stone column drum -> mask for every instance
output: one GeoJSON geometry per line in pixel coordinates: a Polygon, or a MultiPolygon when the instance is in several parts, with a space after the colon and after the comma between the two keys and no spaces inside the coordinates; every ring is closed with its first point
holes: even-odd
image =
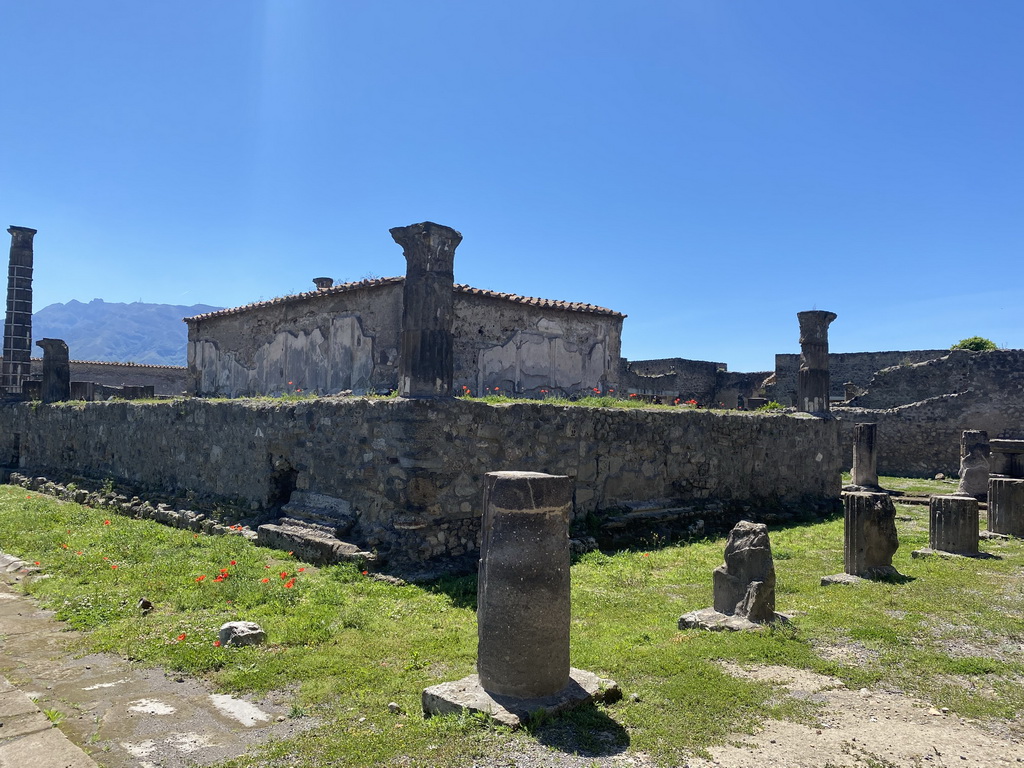
{"type": "Polygon", "coordinates": [[[988,497],[988,520],[987,527],[990,532],[1024,538],[1024,479],[1006,478],[998,478],[994,477],[989,480],[988,497]]]}
{"type": "Polygon", "coordinates": [[[487,693],[533,699],[554,694],[568,684],[570,672],[569,645],[570,615],[570,559],[568,529],[572,495],[571,478],[531,472],[496,472],[485,475],[483,532],[478,589],[478,673],[481,686],[487,693]]]}
{"type": "Polygon", "coordinates": [[[801,354],[797,385],[797,411],[813,413],[829,412],[829,388],[828,327],[838,316],[831,311],[813,310],[797,313],[800,329],[801,354]]]}
{"type": "Polygon", "coordinates": [[[7,231],[11,234],[7,303],[4,330],[2,368],[0,372],[0,387],[8,393],[21,392],[22,381],[29,376],[31,362],[33,247],[33,239],[38,230],[12,225],[7,231]]]}
{"type": "Polygon", "coordinates": [[[844,544],[844,569],[847,574],[869,578],[897,574],[892,565],[892,558],[899,546],[895,522],[895,508],[889,495],[885,493],[863,492],[851,492],[843,494],[845,521],[844,544]]]}
{"type": "Polygon", "coordinates": [[[937,495],[930,497],[929,506],[930,512],[929,545],[931,549],[943,552],[976,556],[979,552],[979,505],[977,500],[969,496],[957,495],[937,495]]]}
{"type": "Polygon", "coordinates": [[[877,423],[859,423],[854,425],[853,432],[853,459],[851,472],[853,485],[868,488],[878,488],[877,463],[877,423]]]}
{"type": "Polygon", "coordinates": [[[403,294],[402,334],[399,379],[399,395],[403,397],[451,397],[454,366],[454,279],[453,266],[455,250],[463,236],[451,228],[428,221],[409,226],[392,228],[390,232],[395,242],[402,246],[407,265],[403,294]]]}

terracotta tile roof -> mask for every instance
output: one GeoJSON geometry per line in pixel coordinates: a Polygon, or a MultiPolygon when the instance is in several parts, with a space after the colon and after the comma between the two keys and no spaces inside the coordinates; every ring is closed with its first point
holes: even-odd
{"type": "MultiPolygon", "coordinates": [[[[187,323],[218,317],[233,315],[264,307],[297,302],[316,296],[332,295],[349,291],[385,285],[403,284],[405,277],[386,277],[339,284],[327,289],[315,289],[310,291],[203,314],[182,319],[187,323]]],[[[457,283],[453,289],[460,293],[504,300],[537,307],[625,318],[624,314],[602,307],[590,304],[569,302],[516,295],[475,288],[457,283]]]]}
{"type": "MultiPolygon", "coordinates": [[[[180,371],[187,370],[187,366],[175,366],[152,364],[129,362],[69,360],[70,365],[71,364],[129,367],[151,369],[164,369],[180,371]]],[[[30,362],[42,364],[43,358],[40,357],[32,357],[30,362]]]]}

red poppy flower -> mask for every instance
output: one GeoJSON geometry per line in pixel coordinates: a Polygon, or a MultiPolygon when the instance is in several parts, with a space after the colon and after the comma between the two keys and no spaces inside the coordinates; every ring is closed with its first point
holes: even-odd
{"type": "Polygon", "coordinates": [[[270,581],[268,577],[267,579],[266,577],[262,579],[261,578],[261,583],[267,583],[270,581]]]}
{"type": "Polygon", "coordinates": [[[201,582],[206,579],[206,575],[201,575],[194,580],[197,582],[201,582]]]}
{"type": "Polygon", "coordinates": [[[294,587],[295,580],[296,579],[292,578],[284,584],[284,587],[289,589],[294,587]]]}
{"type": "Polygon", "coordinates": [[[218,640],[217,640],[213,642],[213,646],[215,647],[219,647],[221,646],[221,642],[218,640]]]}
{"type": "Polygon", "coordinates": [[[285,571],[280,573],[280,578],[285,579],[288,577],[288,572],[285,571]]]}
{"type": "Polygon", "coordinates": [[[105,525],[110,525],[111,523],[111,521],[109,519],[105,519],[103,523],[105,525]]]}
{"type": "Polygon", "coordinates": [[[186,633],[182,633],[176,638],[178,642],[185,640],[186,637],[186,633]]]}
{"type": "Polygon", "coordinates": [[[304,572],[305,570],[305,568],[303,567],[297,568],[298,572],[304,572]]]}
{"type": "Polygon", "coordinates": [[[231,560],[229,564],[233,566],[236,565],[236,561],[235,560],[231,560]]]}
{"type": "Polygon", "coordinates": [[[117,564],[113,564],[112,566],[111,564],[111,568],[116,570],[118,567],[118,565],[117,564]]]}

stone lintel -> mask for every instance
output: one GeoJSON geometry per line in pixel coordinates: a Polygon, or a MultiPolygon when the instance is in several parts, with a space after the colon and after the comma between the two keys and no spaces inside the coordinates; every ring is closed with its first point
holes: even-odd
{"type": "Polygon", "coordinates": [[[478,675],[474,674],[457,681],[439,684],[425,689],[422,694],[422,704],[425,716],[453,714],[463,711],[483,713],[501,724],[514,728],[527,724],[535,713],[544,712],[549,715],[569,710],[592,701],[603,701],[612,702],[621,698],[621,691],[615,681],[598,677],[593,672],[571,668],[568,684],[559,691],[549,696],[525,699],[489,693],[480,684],[478,675]]]}
{"type": "Polygon", "coordinates": [[[790,620],[784,615],[776,612],[773,619],[769,622],[762,623],[754,622],[743,616],[724,614],[711,607],[686,613],[678,620],[678,629],[703,629],[713,631],[756,631],[776,623],[786,623],[790,620]]]}

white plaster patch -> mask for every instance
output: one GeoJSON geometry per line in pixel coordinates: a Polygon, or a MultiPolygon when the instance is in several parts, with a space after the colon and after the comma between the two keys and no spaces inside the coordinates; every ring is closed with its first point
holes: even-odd
{"type": "Polygon", "coordinates": [[[192,732],[175,734],[166,739],[166,743],[171,747],[181,752],[188,754],[206,748],[214,746],[214,742],[207,735],[192,732]]]}
{"type": "Polygon", "coordinates": [[[100,689],[113,687],[129,681],[126,679],[122,679],[114,682],[96,684],[91,686],[86,687],[81,690],[85,691],[90,691],[100,689]]]}
{"type": "Polygon", "coordinates": [[[140,699],[129,703],[129,711],[145,714],[162,715],[169,715],[175,713],[177,708],[156,700],[140,699]]]}
{"type": "Polygon", "coordinates": [[[272,719],[270,715],[249,702],[225,694],[211,694],[210,699],[213,704],[221,713],[234,719],[248,727],[254,726],[260,722],[266,722],[272,719]]]}
{"type": "Polygon", "coordinates": [[[121,742],[120,745],[126,751],[134,757],[140,758],[149,756],[156,751],[156,743],[152,740],[147,740],[138,743],[126,742],[121,742]]]}
{"type": "Polygon", "coordinates": [[[819,452],[820,453],[817,453],[815,457],[815,461],[820,463],[821,462],[823,458],[823,454],[819,452]]]}

